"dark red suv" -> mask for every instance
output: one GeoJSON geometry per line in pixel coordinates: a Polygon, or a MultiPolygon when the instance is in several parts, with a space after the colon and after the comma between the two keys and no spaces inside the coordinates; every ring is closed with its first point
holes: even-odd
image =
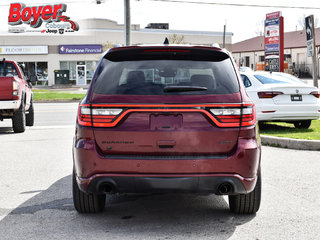
{"type": "Polygon", "coordinates": [[[236,213],[254,213],[259,210],[261,191],[260,160],[261,151],[259,135],[256,125],[255,108],[245,92],[242,82],[231,56],[227,51],[218,48],[194,46],[165,46],[139,46],[114,48],[108,51],[102,58],[93,77],[88,93],[79,106],[73,150],[74,165],[73,178],[73,197],[75,209],[82,213],[100,212],[104,210],[106,194],[121,193],[211,193],[221,195],[229,195],[230,210],[236,213]]]}

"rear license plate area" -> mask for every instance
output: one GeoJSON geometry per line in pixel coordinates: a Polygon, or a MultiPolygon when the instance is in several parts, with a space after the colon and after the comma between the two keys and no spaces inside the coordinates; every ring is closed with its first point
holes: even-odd
{"type": "Polygon", "coordinates": [[[181,114],[167,114],[169,115],[163,114],[151,114],[150,117],[150,129],[153,130],[175,130],[181,128],[183,123],[183,118],[181,114]]]}
{"type": "Polygon", "coordinates": [[[291,101],[302,101],[302,95],[291,95],[291,101]]]}

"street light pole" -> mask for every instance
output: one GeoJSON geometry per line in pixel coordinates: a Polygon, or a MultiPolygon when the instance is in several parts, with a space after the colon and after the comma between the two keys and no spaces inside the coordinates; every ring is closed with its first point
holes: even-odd
{"type": "Polygon", "coordinates": [[[226,19],[225,21],[223,35],[223,48],[225,48],[226,42],[226,19]]]}
{"type": "Polygon", "coordinates": [[[124,32],[124,40],[125,46],[129,46],[131,41],[130,36],[131,27],[130,16],[130,0],[124,0],[124,32]]]}

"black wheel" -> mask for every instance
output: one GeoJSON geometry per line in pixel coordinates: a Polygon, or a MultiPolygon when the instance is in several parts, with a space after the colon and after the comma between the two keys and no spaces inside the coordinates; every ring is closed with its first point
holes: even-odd
{"type": "Polygon", "coordinates": [[[24,98],[23,100],[22,98],[20,107],[18,111],[14,113],[14,116],[12,118],[13,131],[16,133],[21,133],[25,131],[26,121],[25,109],[24,98]]]}
{"type": "Polygon", "coordinates": [[[247,194],[229,195],[229,206],[231,211],[238,214],[252,214],[256,213],[259,209],[261,200],[261,173],[259,169],[258,176],[258,177],[256,185],[253,191],[247,194]]]}
{"type": "Polygon", "coordinates": [[[29,110],[27,115],[26,113],[26,126],[33,126],[34,124],[34,112],[33,103],[31,99],[29,110]]]}
{"type": "Polygon", "coordinates": [[[73,172],[73,186],[72,184],[73,190],[73,200],[75,209],[80,213],[95,213],[102,212],[105,206],[106,196],[105,194],[100,195],[96,194],[88,194],[81,191],[78,186],[75,178],[75,174],[73,172]]]}
{"type": "Polygon", "coordinates": [[[295,121],[294,124],[295,128],[303,129],[307,129],[309,128],[311,124],[311,120],[304,120],[302,121],[295,121]]]}

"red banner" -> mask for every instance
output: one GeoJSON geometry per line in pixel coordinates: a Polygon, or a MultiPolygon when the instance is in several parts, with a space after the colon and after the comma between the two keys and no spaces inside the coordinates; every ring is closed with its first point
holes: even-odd
{"type": "Polygon", "coordinates": [[[275,12],[266,14],[266,19],[279,18],[281,16],[281,12],[279,11],[277,12],[275,12]]]}
{"type": "Polygon", "coordinates": [[[275,44],[279,43],[279,39],[280,40],[278,36],[277,37],[273,37],[265,38],[265,44],[275,44]]]}

